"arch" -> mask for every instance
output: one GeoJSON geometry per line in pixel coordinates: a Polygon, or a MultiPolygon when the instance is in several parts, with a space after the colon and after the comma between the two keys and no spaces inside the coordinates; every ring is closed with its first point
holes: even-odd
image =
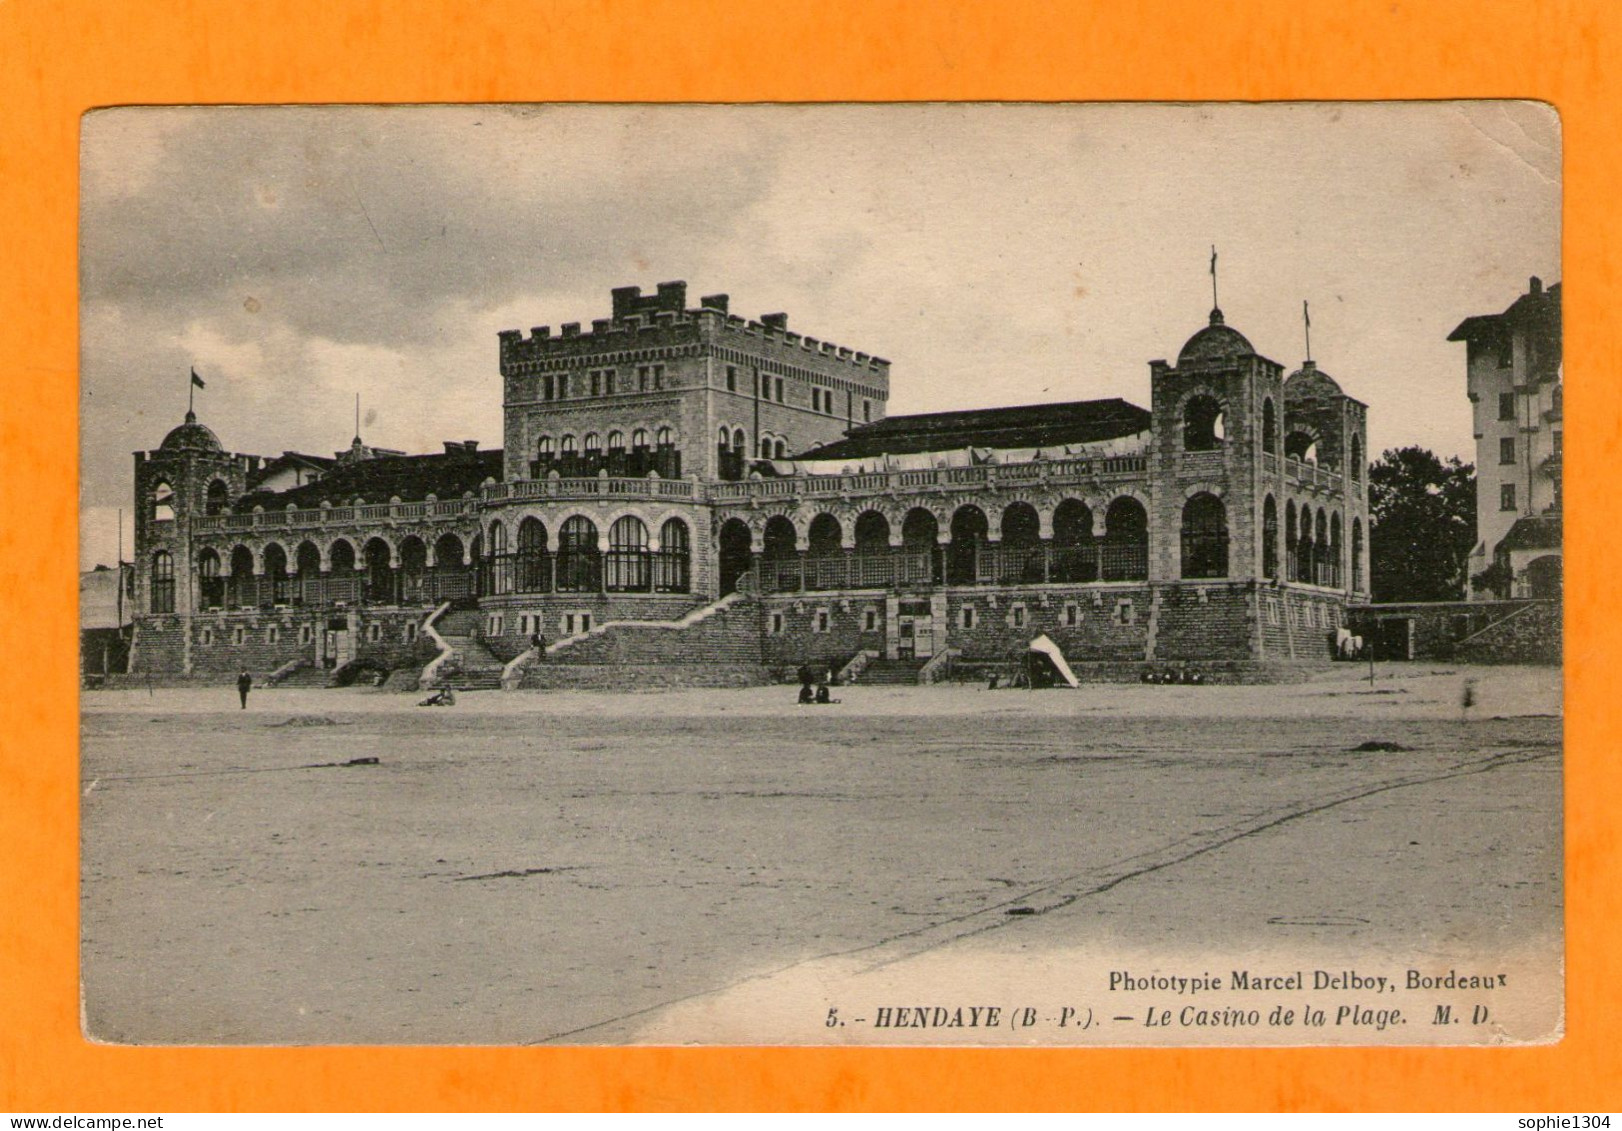
{"type": "Polygon", "coordinates": [[[465,566],[466,562],[464,545],[461,538],[456,534],[447,532],[439,537],[434,544],[434,567],[440,569],[465,566]]]}
{"type": "Polygon", "coordinates": [[[1101,574],[1104,581],[1142,580],[1148,577],[1148,514],[1143,502],[1133,495],[1120,495],[1111,500],[1106,511],[1104,543],[1101,549],[1101,574]]]}
{"type": "Polygon", "coordinates": [[[155,614],[175,612],[175,586],[173,558],[169,551],[160,549],[153,554],[151,561],[149,607],[149,611],[155,614]]]}
{"type": "Polygon", "coordinates": [[[1329,576],[1330,570],[1330,549],[1325,512],[1320,508],[1316,513],[1313,543],[1314,555],[1312,579],[1314,584],[1323,585],[1330,584],[1329,576]]]}
{"type": "Polygon", "coordinates": [[[1045,564],[1042,551],[1041,520],[1034,506],[1025,501],[1017,501],[1005,506],[1000,521],[999,580],[1009,583],[1041,583],[1045,576],[1045,564]]]}
{"type": "Polygon", "coordinates": [[[346,539],[339,537],[328,547],[328,554],[329,572],[333,573],[346,572],[353,572],[356,566],[357,557],[353,544],[346,539]]]}
{"type": "Polygon", "coordinates": [[[607,558],[606,587],[610,592],[645,592],[651,590],[651,577],[647,525],[635,515],[626,515],[613,522],[609,530],[609,548],[607,558]]]}
{"type": "Polygon", "coordinates": [[[787,445],[785,439],[779,438],[774,441],[774,458],[780,460],[787,459],[787,445]]]}
{"type": "Polygon", "coordinates": [[[888,519],[877,510],[867,510],[857,517],[854,528],[854,545],[857,553],[868,555],[881,555],[889,553],[890,525],[888,519]]]}
{"type": "Polygon", "coordinates": [[[548,532],[543,522],[535,516],[527,516],[519,522],[517,533],[517,553],[515,575],[515,587],[517,592],[545,592],[550,590],[548,571],[548,532]]]}
{"type": "Polygon", "coordinates": [[[1362,592],[1364,588],[1363,575],[1363,530],[1360,517],[1354,517],[1352,524],[1351,553],[1352,589],[1357,592],[1362,592]]]}
{"type": "Polygon", "coordinates": [[[1099,574],[1098,548],[1094,533],[1094,518],[1091,510],[1083,500],[1065,497],[1058,505],[1053,514],[1053,557],[1051,580],[1063,582],[1092,582],[1098,580],[1099,574]]]}
{"type": "Polygon", "coordinates": [[[543,462],[550,462],[555,458],[555,452],[554,441],[550,435],[542,435],[537,442],[537,457],[543,462]]]}
{"type": "Polygon", "coordinates": [[[1275,579],[1279,578],[1278,540],[1279,532],[1278,511],[1274,497],[1270,493],[1264,497],[1262,544],[1262,564],[1264,578],[1275,579]]]}
{"type": "Polygon", "coordinates": [[[1292,581],[1299,580],[1300,574],[1299,552],[1300,548],[1297,524],[1297,512],[1294,500],[1287,500],[1285,530],[1285,580],[1292,581]]]}
{"type": "Polygon", "coordinates": [[[1314,527],[1312,509],[1303,503],[1299,516],[1299,529],[1297,545],[1297,574],[1295,580],[1311,584],[1316,576],[1316,564],[1318,551],[1313,534],[1314,527]]]}
{"type": "Polygon", "coordinates": [[[648,446],[648,434],[645,428],[639,427],[633,430],[632,435],[632,446],[633,450],[640,449],[646,449],[648,446]]]}
{"type": "Polygon", "coordinates": [[[950,525],[950,540],[947,551],[946,576],[947,584],[971,584],[978,580],[980,552],[987,547],[989,539],[989,524],[985,514],[977,505],[965,504],[954,510],[950,525]]]}
{"type": "Polygon", "coordinates": [[[364,599],[371,604],[397,604],[395,587],[395,571],[393,567],[393,549],[389,542],[380,536],[375,536],[367,540],[362,549],[362,559],[365,575],[364,586],[364,599]]]}
{"type": "Polygon", "coordinates": [[[682,593],[689,592],[691,581],[691,538],[688,525],[683,519],[673,517],[666,520],[660,527],[659,550],[654,553],[653,587],[656,591],[682,593]]]}
{"type": "Polygon", "coordinates": [[[1561,555],[1547,554],[1534,559],[1528,564],[1524,572],[1528,596],[1535,599],[1557,600],[1563,596],[1563,565],[1561,555]]]}
{"type": "Polygon", "coordinates": [[[784,515],[772,515],[764,524],[762,541],[764,558],[769,561],[781,561],[791,559],[797,554],[798,536],[793,523],[784,515]]]}
{"type": "Polygon", "coordinates": [[[165,480],[159,480],[153,488],[152,505],[152,517],[154,521],[170,521],[175,518],[174,499],[174,492],[172,486],[165,480]]]}
{"type": "Polygon", "coordinates": [[[1262,426],[1262,448],[1265,453],[1276,454],[1278,450],[1278,430],[1277,415],[1273,399],[1267,396],[1263,403],[1262,426]]]}
{"type": "Polygon", "coordinates": [[[1341,586],[1342,552],[1342,530],[1341,517],[1338,511],[1332,514],[1330,518],[1329,537],[1329,564],[1331,572],[1331,583],[1337,587],[1341,586]]]}
{"type": "Polygon", "coordinates": [[[611,454],[617,451],[622,451],[624,447],[624,433],[616,428],[608,432],[606,439],[606,450],[611,454]]]}
{"type": "Polygon", "coordinates": [[[771,437],[766,434],[762,434],[759,441],[758,450],[758,458],[763,459],[770,459],[773,450],[771,437]]]}
{"type": "Polygon", "coordinates": [[[208,485],[205,495],[205,515],[219,515],[226,512],[229,501],[228,497],[229,489],[227,485],[223,480],[215,478],[208,485]]]}
{"type": "Polygon", "coordinates": [[[560,443],[560,453],[563,458],[568,458],[575,457],[578,453],[578,445],[577,438],[572,434],[567,433],[562,436],[560,443]]]}
{"type": "Polygon", "coordinates": [[[661,448],[667,448],[673,446],[674,442],[674,434],[672,428],[667,425],[659,427],[656,433],[656,445],[661,448]]]}
{"type": "Polygon", "coordinates": [[[913,507],[904,514],[901,528],[902,544],[901,576],[899,580],[916,584],[938,584],[941,579],[941,558],[938,550],[939,520],[931,510],[923,507],[913,507]]]}
{"type": "Polygon", "coordinates": [[[1228,571],[1228,535],[1225,508],[1221,500],[1209,492],[1202,492],[1191,497],[1183,507],[1181,532],[1182,548],[1182,578],[1226,578],[1228,571]]]}
{"type": "Polygon", "coordinates": [[[1350,456],[1348,467],[1350,477],[1353,482],[1359,482],[1363,479],[1364,469],[1364,461],[1361,437],[1355,434],[1350,439],[1350,456]]]}
{"type": "Polygon", "coordinates": [[[247,545],[238,544],[232,548],[229,559],[229,571],[226,583],[226,608],[241,608],[252,607],[255,603],[254,556],[247,545]]]}
{"type": "Polygon", "coordinates": [[[733,431],[733,442],[732,444],[734,452],[740,455],[744,454],[746,449],[747,439],[744,429],[738,428],[733,431]]]}
{"type": "Polygon", "coordinates": [[[1314,431],[1305,427],[1295,427],[1285,438],[1285,454],[1287,458],[1303,462],[1317,463],[1318,457],[1318,437],[1314,431]]]}
{"type": "MultiPolygon", "coordinates": [[[[752,538],[747,523],[735,517],[726,520],[722,525],[718,535],[719,547],[718,563],[720,596],[725,596],[737,591],[739,579],[750,569],[752,562],[752,538]]],[[[790,525],[789,534],[792,546],[793,531],[790,525]]]]}
{"type": "Polygon", "coordinates": [[[582,453],[585,459],[590,460],[597,458],[601,453],[601,437],[596,431],[585,433],[582,443],[582,453]]]}
{"type": "Polygon", "coordinates": [[[291,602],[291,580],[289,575],[287,553],[280,544],[273,542],[264,548],[262,556],[265,581],[261,584],[261,603],[266,605],[283,606],[291,602]]]}
{"type": "Polygon", "coordinates": [[[598,532],[594,523],[584,515],[575,514],[566,519],[560,528],[556,565],[556,587],[559,591],[574,592],[593,592],[601,589],[601,552],[598,545],[598,532]]]}
{"type": "Polygon", "coordinates": [[[839,555],[842,551],[843,531],[838,518],[832,514],[823,511],[813,518],[808,529],[807,541],[808,557],[829,557],[839,555]]]}
{"type": "Polygon", "coordinates": [[[1217,398],[1207,393],[1196,393],[1187,399],[1183,406],[1182,419],[1183,450],[1191,452],[1217,450],[1224,441],[1224,409],[1217,398]]]}
{"type": "Polygon", "coordinates": [[[198,601],[199,610],[215,609],[224,606],[224,583],[220,556],[214,548],[207,547],[198,552],[197,567],[199,578],[198,601]]]}

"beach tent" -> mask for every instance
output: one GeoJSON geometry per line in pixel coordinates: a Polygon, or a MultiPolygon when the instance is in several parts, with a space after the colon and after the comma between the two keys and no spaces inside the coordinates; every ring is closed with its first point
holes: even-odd
{"type": "MultiPolygon", "coordinates": [[[[1034,676],[1038,665],[1050,665],[1059,683],[1074,688],[1079,686],[1078,681],[1059,647],[1044,633],[1030,642],[1026,663],[1034,676]]],[[[1037,683],[1033,677],[1032,684],[1037,683]]]]}

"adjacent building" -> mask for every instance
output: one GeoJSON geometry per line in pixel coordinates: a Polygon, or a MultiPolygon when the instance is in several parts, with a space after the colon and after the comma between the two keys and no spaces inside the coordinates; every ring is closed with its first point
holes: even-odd
{"type": "Polygon", "coordinates": [[[1467,389],[1472,406],[1476,453],[1478,542],[1469,561],[1472,600],[1560,597],[1562,586],[1562,352],[1560,284],[1546,287],[1534,276],[1527,291],[1501,313],[1466,318],[1448,337],[1467,344],[1467,389]]]}

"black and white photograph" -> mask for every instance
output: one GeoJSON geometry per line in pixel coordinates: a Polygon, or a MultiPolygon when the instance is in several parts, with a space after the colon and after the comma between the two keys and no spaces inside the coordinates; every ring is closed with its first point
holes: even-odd
{"type": "Polygon", "coordinates": [[[1564,1033],[1561,122],[1543,102],[708,105],[136,106],[95,110],[81,123],[80,1021],[89,1040],[124,1045],[1418,1046],[1551,1043],[1564,1033]]]}

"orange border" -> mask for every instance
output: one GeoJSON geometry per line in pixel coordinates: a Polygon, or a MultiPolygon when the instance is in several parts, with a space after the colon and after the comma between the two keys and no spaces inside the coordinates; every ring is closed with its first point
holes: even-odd
{"type": "Polygon", "coordinates": [[[1616,185],[1622,161],[1622,8],[1608,0],[1232,0],[966,4],[855,0],[633,4],[576,0],[388,3],[384,0],[8,0],[0,11],[0,225],[10,256],[0,276],[0,319],[9,343],[0,447],[0,686],[0,830],[0,1110],[69,1111],[779,1108],[784,1109],[1399,1109],[1602,1110],[1619,1106],[1622,946],[1617,945],[1618,840],[1614,799],[1622,797],[1616,704],[1602,689],[1619,648],[1592,562],[1617,559],[1618,533],[1603,526],[1602,470],[1620,444],[1616,185]],[[1567,497],[1580,520],[1569,527],[1568,1036],[1559,1046],[1516,1050],[931,1051],[863,1050],[170,1050],[93,1047],[79,1038],[76,981],[76,187],[79,114],[93,106],[128,103],[585,100],[1247,99],[1529,97],[1556,104],[1566,126],[1566,353],[1574,375],[1567,497]]]}

